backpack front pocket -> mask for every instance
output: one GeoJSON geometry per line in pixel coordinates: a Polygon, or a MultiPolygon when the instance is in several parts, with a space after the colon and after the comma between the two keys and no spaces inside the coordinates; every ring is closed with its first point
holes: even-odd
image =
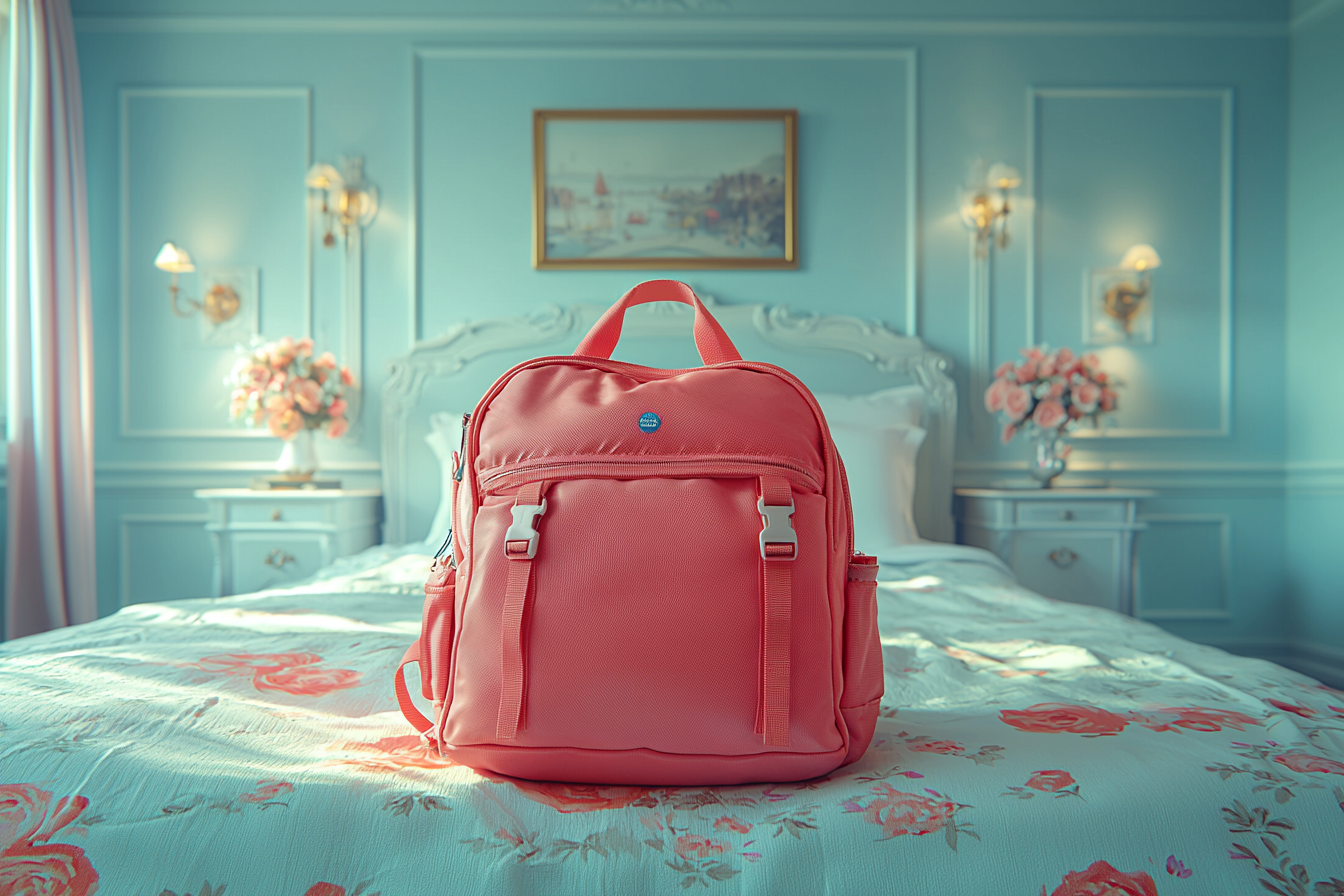
{"type": "MultiPolygon", "coordinates": [[[[473,563],[453,672],[453,695],[443,734],[454,745],[505,743],[523,747],[566,747],[613,750],[646,749],[669,753],[737,755],[762,752],[764,596],[758,477],[723,478],[569,479],[548,483],[544,489],[545,513],[532,518],[536,538],[520,629],[524,690],[516,734],[502,742],[498,736],[501,699],[510,670],[505,660],[511,564],[504,543],[521,552],[513,509],[518,496],[509,492],[488,496],[476,515],[472,543],[473,563]]],[[[788,746],[770,748],[801,752],[831,752],[842,745],[835,718],[824,496],[794,486],[792,524],[798,547],[789,568],[787,676],[788,689],[788,746]]]]}

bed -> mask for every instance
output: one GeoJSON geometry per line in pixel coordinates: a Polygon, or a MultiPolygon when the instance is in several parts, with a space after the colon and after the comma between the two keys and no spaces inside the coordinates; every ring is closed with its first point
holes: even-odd
{"type": "MultiPolygon", "coordinates": [[[[878,324],[750,306],[713,308],[745,356],[784,362],[819,389],[862,394],[886,387],[917,386],[926,427],[911,514],[925,540],[883,547],[879,605],[887,691],[873,744],[862,760],[816,781],[714,788],[603,786],[529,782],[482,775],[439,758],[410,731],[398,711],[389,683],[403,650],[419,632],[420,588],[434,547],[417,537],[441,522],[432,414],[463,410],[503,368],[525,356],[569,351],[599,308],[577,307],[461,326],[396,361],[383,401],[386,544],[339,562],[304,584],[237,597],[134,605],[98,622],[0,644],[0,893],[357,896],[439,893],[735,893],[1052,894],[1344,894],[1344,694],[1274,665],[1199,646],[1106,610],[1052,601],[1021,588],[991,555],[947,543],[955,398],[941,357],[878,324]]],[[[667,366],[687,364],[687,316],[655,307],[628,316],[624,354],[667,366]]]]}

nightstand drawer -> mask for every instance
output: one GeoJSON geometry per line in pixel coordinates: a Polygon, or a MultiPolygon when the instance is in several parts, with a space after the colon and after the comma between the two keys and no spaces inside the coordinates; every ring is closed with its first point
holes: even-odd
{"type": "Polygon", "coordinates": [[[329,536],[296,534],[284,532],[266,533],[237,532],[232,535],[230,542],[233,593],[247,593],[273,587],[280,587],[311,575],[325,565],[329,551],[329,536]]]}
{"type": "Polygon", "coordinates": [[[1113,523],[1126,521],[1127,503],[1122,501],[1069,501],[1042,500],[1038,501],[1021,501],[1017,503],[1017,522],[1021,524],[1039,525],[1044,524],[1058,525],[1072,523],[1113,523]]]}
{"type": "Polygon", "coordinates": [[[1022,585],[1049,597],[1112,609],[1122,609],[1117,586],[1120,549],[1120,535],[1113,532],[1062,531],[1020,531],[1013,534],[1010,564],[1022,585]]]}
{"type": "Polygon", "coordinates": [[[245,500],[231,501],[226,504],[227,524],[270,523],[335,523],[335,502],[316,500],[290,500],[270,501],[260,500],[245,500]]]}

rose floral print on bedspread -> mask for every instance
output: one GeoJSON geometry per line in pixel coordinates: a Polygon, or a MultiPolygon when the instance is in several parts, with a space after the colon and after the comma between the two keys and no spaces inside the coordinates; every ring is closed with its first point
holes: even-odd
{"type": "Polygon", "coordinates": [[[320,655],[309,653],[258,654],[234,654],[207,656],[194,665],[203,671],[234,676],[252,676],[254,688],[260,691],[277,691],[299,696],[324,696],[335,691],[359,686],[363,675],[356,670],[323,668],[320,664],[324,660],[320,655]]]}
{"type": "MultiPolygon", "coordinates": [[[[1070,872],[1056,889],[1050,892],[1049,896],[1159,896],[1153,877],[1144,871],[1121,872],[1103,860],[1098,860],[1081,872],[1070,872]]],[[[1044,895],[1047,889],[1043,886],[1041,891],[1044,895]]]]}
{"type": "Polygon", "coordinates": [[[58,833],[76,823],[89,804],[88,798],[81,796],[55,798],[53,793],[30,783],[0,785],[0,896],[88,896],[98,890],[99,875],[81,847],[51,840],[58,833]]]}
{"type": "Polygon", "coordinates": [[[1247,725],[1262,725],[1261,721],[1240,712],[1199,707],[1171,707],[1119,714],[1094,706],[1062,704],[1038,704],[1022,710],[1002,710],[999,714],[1002,721],[1022,731],[1038,733],[1072,733],[1090,737],[1119,735],[1132,721],[1156,732],[1185,730],[1205,732],[1222,731],[1225,727],[1243,731],[1247,725]]]}

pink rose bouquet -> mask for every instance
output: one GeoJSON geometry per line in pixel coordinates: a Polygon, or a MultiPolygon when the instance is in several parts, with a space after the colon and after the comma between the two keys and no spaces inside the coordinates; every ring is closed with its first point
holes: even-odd
{"type": "Polygon", "coordinates": [[[1088,419],[1096,426],[1101,414],[1113,411],[1117,405],[1117,396],[1111,387],[1116,384],[1099,367],[1098,358],[1092,352],[1078,357],[1067,347],[1051,353],[1046,346],[1021,349],[1022,363],[1006,362],[998,368],[984,398],[986,411],[999,415],[1003,425],[1002,440],[1005,444],[1023,427],[1035,431],[1064,433],[1074,428],[1078,421],[1088,419]]]}
{"type": "Polygon", "coordinates": [[[242,419],[251,427],[265,425],[273,436],[286,440],[293,439],[302,429],[325,429],[329,438],[338,438],[348,430],[346,389],[356,386],[349,369],[338,365],[330,351],[313,358],[313,340],[306,338],[296,341],[288,336],[273,342],[255,345],[237,361],[225,383],[231,387],[230,414],[234,420],[242,419]]]}

